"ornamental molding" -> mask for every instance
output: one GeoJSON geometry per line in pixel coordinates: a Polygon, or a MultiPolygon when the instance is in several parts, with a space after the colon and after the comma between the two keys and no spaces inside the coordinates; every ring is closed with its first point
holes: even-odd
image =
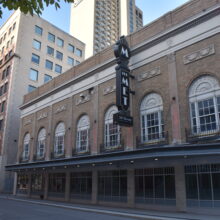
{"type": "Polygon", "coordinates": [[[155,68],[144,73],[142,73],[138,74],[138,81],[142,81],[153,77],[161,74],[160,67],[156,67],[158,68],[155,68]]]}
{"type": "Polygon", "coordinates": [[[146,110],[153,108],[159,107],[163,105],[163,102],[161,96],[155,93],[152,93],[148,95],[144,97],[144,98],[141,104],[141,111],[146,110]]]}
{"type": "Polygon", "coordinates": [[[103,89],[103,95],[107,95],[111,93],[116,91],[116,86],[114,85],[110,86],[109,86],[103,89]]]}
{"type": "Polygon", "coordinates": [[[46,118],[48,116],[47,112],[43,112],[45,113],[42,113],[38,116],[37,120],[40,120],[46,118]]]}
{"type": "Polygon", "coordinates": [[[197,96],[203,94],[207,94],[207,93],[216,91],[220,90],[220,87],[218,82],[214,77],[210,76],[203,76],[201,77],[193,82],[194,83],[190,86],[189,93],[189,97],[197,96]]]}
{"type": "Polygon", "coordinates": [[[67,105],[65,104],[66,105],[62,105],[56,108],[55,110],[55,114],[57,114],[66,110],[67,109],[67,105]]]}
{"type": "Polygon", "coordinates": [[[215,52],[214,44],[211,44],[213,45],[209,45],[208,47],[203,48],[199,50],[184,56],[183,59],[184,64],[187,64],[198,60],[211,55],[216,53],[215,52]]]}
{"type": "Polygon", "coordinates": [[[76,100],[75,104],[78,105],[83,104],[91,100],[91,98],[90,94],[84,95],[85,94],[80,94],[80,98],[76,99],[76,100]]]}
{"type": "Polygon", "coordinates": [[[24,121],[24,125],[28,125],[32,123],[32,121],[33,120],[29,119],[24,121]]]}

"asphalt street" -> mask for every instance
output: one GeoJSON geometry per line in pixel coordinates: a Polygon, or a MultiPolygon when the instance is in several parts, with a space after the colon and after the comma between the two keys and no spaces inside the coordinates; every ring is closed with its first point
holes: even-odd
{"type": "Polygon", "coordinates": [[[0,198],[0,220],[49,220],[47,219],[56,220],[110,220],[132,220],[135,218],[127,218],[116,216],[104,214],[100,214],[88,212],[79,211],[62,208],[58,207],[54,207],[43,205],[26,203],[26,202],[10,200],[6,199],[0,198]]]}

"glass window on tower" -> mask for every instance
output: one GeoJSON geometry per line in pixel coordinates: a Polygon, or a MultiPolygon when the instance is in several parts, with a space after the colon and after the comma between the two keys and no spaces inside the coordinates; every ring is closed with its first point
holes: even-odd
{"type": "Polygon", "coordinates": [[[74,59],[70,57],[68,57],[68,61],[67,61],[69,65],[74,66],[74,59]]]}
{"type": "Polygon", "coordinates": [[[48,69],[52,70],[53,68],[53,62],[52,62],[48,60],[46,60],[45,67],[48,69]]]}
{"type": "Polygon", "coordinates": [[[32,81],[37,81],[38,79],[38,71],[34,69],[30,69],[29,75],[29,79],[34,80],[32,81]]]}
{"type": "Polygon", "coordinates": [[[60,73],[62,73],[62,66],[58,65],[57,63],[55,66],[55,72],[60,73]]]}
{"type": "Polygon", "coordinates": [[[47,54],[53,56],[54,56],[54,48],[47,46],[47,54]]]}
{"type": "Polygon", "coordinates": [[[54,35],[50,33],[48,33],[48,39],[49,41],[54,43],[55,41],[55,35],[54,35]]]}
{"type": "Polygon", "coordinates": [[[38,41],[34,39],[33,42],[32,46],[33,46],[34,49],[39,50],[41,49],[41,42],[38,41]]]}
{"type": "Polygon", "coordinates": [[[36,25],[35,26],[35,33],[41,36],[42,36],[43,30],[42,28],[36,25]]]}
{"type": "Polygon", "coordinates": [[[44,83],[48,82],[48,81],[52,80],[52,76],[45,74],[44,77],[44,83]]]}
{"type": "Polygon", "coordinates": [[[64,40],[60,38],[57,38],[57,46],[62,47],[64,46],[64,40]]]}
{"type": "Polygon", "coordinates": [[[31,92],[35,90],[37,88],[35,86],[29,85],[28,86],[28,92],[31,92]]]}
{"type": "Polygon", "coordinates": [[[76,47],[76,51],[75,52],[77,56],[82,57],[82,50],[81,50],[77,48],[76,47]]]}
{"type": "Polygon", "coordinates": [[[64,59],[63,58],[63,53],[62,53],[58,51],[56,51],[56,58],[60,60],[64,59]]]}
{"type": "Polygon", "coordinates": [[[69,44],[68,45],[68,51],[74,53],[75,47],[73,45],[69,44]]]}

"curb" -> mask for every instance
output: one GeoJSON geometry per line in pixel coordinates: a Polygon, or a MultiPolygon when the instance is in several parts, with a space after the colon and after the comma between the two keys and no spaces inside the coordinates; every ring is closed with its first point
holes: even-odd
{"type": "MultiPolygon", "coordinates": [[[[153,220],[190,220],[187,218],[181,218],[171,217],[159,216],[140,214],[135,214],[123,212],[115,211],[104,210],[100,210],[95,208],[86,208],[67,205],[57,204],[44,202],[40,202],[31,200],[20,199],[16,198],[12,198],[5,196],[0,196],[0,199],[5,199],[23,202],[34,204],[49,206],[53,207],[69,209],[79,211],[87,212],[91,212],[99,214],[106,214],[116,216],[132,218],[138,219],[153,220]]],[[[198,219],[192,219],[195,220],[200,220],[198,219]]]]}

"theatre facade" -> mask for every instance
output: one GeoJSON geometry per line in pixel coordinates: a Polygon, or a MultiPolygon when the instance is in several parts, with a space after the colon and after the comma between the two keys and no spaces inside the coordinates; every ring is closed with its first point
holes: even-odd
{"type": "Polygon", "coordinates": [[[112,46],[106,49],[59,76],[25,96],[21,111],[21,117],[17,163],[6,166],[6,171],[15,173],[14,194],[28,197],[81,203],[150,209],[195,212],[219,212],[220,202],[220,27],[220,0],[193,0],[170,12],[136,32],[126,37],[131,53],[129,68],[135,78],[130,80],[130,89],[136,93],[130,94],[130,114],[133,118],[133,126],[127,127],[118,125],[113,123],[113,116],[118,110],[116,103],[116,60],[112,46]]]}

